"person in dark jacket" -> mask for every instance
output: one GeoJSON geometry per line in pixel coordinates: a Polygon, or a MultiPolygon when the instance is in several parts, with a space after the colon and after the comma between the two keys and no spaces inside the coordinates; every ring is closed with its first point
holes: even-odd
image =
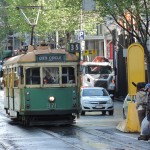
{"type": "Polygon", "coordinates": [[[139,138],[138,136],[138,140],[143,140],[148,141],[150,138],[150,83],[148,83],[147,85],[146,83],[145,90],[146,92],[147,90],[148,98],[147,96],[147,101],[145,105],[146,105],[146,117],[143,119],[141,127],[141,132],[139,138]]]}
{"type": "Polygon", "coordinates": [[[138,112],[138,116],[140,125],[141,127],[141,124],[146,115],[146,106],[144,105],[147,101],[147,93],[144,89],[145,85],[145,83],[139,82],[138,84],[137,82],[136,88],[137,86],[136,99],[136,107],[138,112]]]}
{"type": "Polygon", "coordinates": [[[43,80],[44,84],[49,84],[53,83],[53,77],[52,76],[48,74],[48,75],[45,76],[43,80]]]}

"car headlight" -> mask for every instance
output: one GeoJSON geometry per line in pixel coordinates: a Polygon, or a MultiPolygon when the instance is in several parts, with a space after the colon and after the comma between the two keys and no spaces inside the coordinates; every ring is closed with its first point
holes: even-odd
{"type": "Polygon", "coordinates": [[[107,104],[111,104],[112,102],[112,100],[110,98],[107,102],[107,104]]]}

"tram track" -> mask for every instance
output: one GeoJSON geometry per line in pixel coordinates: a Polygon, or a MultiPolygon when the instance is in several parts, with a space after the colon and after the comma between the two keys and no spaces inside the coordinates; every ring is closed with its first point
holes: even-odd
{"type": "Polygon", "coordinates": [[[10,145],[5,144],[1,142],[0,143],[0,150],[14,150],[14,147],[10,145]]]}
{"type": "MultiPolygon", "coordinates": [[[[96,129],[89,131],[88,129],[88,131],[84,129],[80,129],[79,127],[75,127],[76,129],[81,131],[82,132],[87,132],[85,133],[93,135],[95,136],[99,138],[99,139],[103,139],[108,142],[109,145],[114,145],[115,148],[117,146],[115,145],[120,145],[121,148],[122,146],[121,150],[134,150],[132,149],[137,150],[146,149],[144,146],[142,146],[138,140],[134,138],[130,138],[131,140],[130,139],[129,141],[129,136],[121,136],[121,133],[118,137],[117,133],[111,132],[113,129],[109,128],[111,129],[107,129],[109,130],[107,133],[106,129],[96,129]]],[[[147,148],[147,150],[149,149],[149,144],[148,142],[147,148]]],[[[116,149],[118,149],[117,147],[116,149]]]]}
{"type": "Polygon", "coordinates": [[[57,139],[61,140],[62,141],[68,145],[78,150],[85,150],[79,146],[67,141],[67,140],[64,139],[57,134],[53,132],[45,130],[46,129],[39,129],[46,134],[50,135],[56,138],[57,139]]]}
{"type": "MultiPolygon", "coordinates": [[[[69,147],[70,147],[75,150],[124,150],[139,150],[143,149],[145,150],[149,150],[149,147],[150,141],[146,142],[142,141],[145,145],[141,144],[141,141],[136,141],[138,140],[132,137],[129,140],[129,136],[125,136],[125,133],[123,137],[121,133],[115,132],[114,128],[104,126],[100,128],[96,128],[94,129],[81,127],[74,125],[66,127],[66,126],[41,126],[34,127],[32,128],[36,130],[50,136],[51,137],[44,137],[44,139],[51,139],[52,136],[55,140],[61,141],[69,147]],[[105,147],[101,148],[101,145],[105,147]],[[92,145],[94,147],[89,147],[92,145]]],[[[25,137],[18,138],[20,137],[13,137],[15,138],[11,139],[5,141],[5,138],[0,139],[0,150],[21,150],[21,147],[18,147],[14,142],[13,144],[13,140],[22,140],[29,139],[25,137]]],[[[36,137],[32,136],[34,137],[29,137],[32,139],[38,138],[39,139],[41,137],[36,137]]]]}
{"type": "MultiPolygon", "coordinates": [[[[109,130],[108,132],[104,129],[85,129],[75,126],[71,126],[71,129],[78,133],[78,135],[76,135],[76,138],[79,138],[79,135],[80,133],[85,135],[85,137],[88,137],[92,139],[95,139],[95,141],[92,141],[96,143],[96,145],[102,145],[99,143],[104,143],[109,146],[110,149],[117,150],[140,150],[142,149],[149,150],[149,142],[145,142],[145,144],[144,146],[140,143],[145,141],[139,141],[131,136],[129,140],[129,136],[123,136],[120,134],[116,134],[118,133],[111,132],[112,129],[110,127],[110,132],[109,130]]],[[[82,148],[81,146],[78,145],[77,147],[74,143],[74,140],[69,140],[63,136],[61,131],[57,133],[58,132],[52,131],[49,130],[51,129],[39,129],[43,132],[52,136],[53,136],[58,139],[61,140],[66,143],[74,147],[74,148],[83,150],[86,148],[82,148]]],[[[91,140],[87,138],[86,140],[82,141],[82,143],[84,142],[88,142],[86,143],[87,145],[89,144],[88,141],[91,140]]],[[[109,148],[106,145],[107,149],[109,148]]],[[[79,140],[77,143],[79,144],[79,140]]],[[[75,139],[78,140],[80,139],[75,139]]],[[[63,134],[65,134],[64,132],[63,134]]]]}

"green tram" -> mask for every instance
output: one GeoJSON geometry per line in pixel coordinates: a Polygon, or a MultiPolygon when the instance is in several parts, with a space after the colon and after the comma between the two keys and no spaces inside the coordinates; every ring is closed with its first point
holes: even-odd
{"type": "Polygon", "coordinates": [[[81,108],[80,105],[80,77],[79,73],[80,68],[79,64],[79,57],[74,54],[61,49],[52,50],[47,46],[40,46],[35,48],[31,45],[28,49],[27,53],[18,55],[10,58],[4,63],[3,68],[4,92],[4,108],[9,117],[14,121],[18,121],[26,125],[38,125],[45,124],[43,125],[52,124],[71,124],[75,123],[76,117],[79,116],[81,108]]]}

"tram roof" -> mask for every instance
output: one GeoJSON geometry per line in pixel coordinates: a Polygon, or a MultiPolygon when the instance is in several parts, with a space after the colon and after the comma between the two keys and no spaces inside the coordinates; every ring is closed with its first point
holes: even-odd
{"type": "Polygon", "coordinates": [[[7,62],[4,63],[4,67],[6,65],[18,63],[25,63],[32,62],[36,62],[36,55],[43,54],[65,54],[66,56],[66,61],[74,61],[74,62],[78,61],[78,57],[74,54],[68,52],[63,49],[50,49],[47,47],[41,46],[39,47],[35,48],[37,49],[32,49],[31,51],[27,50],[29,51],[25,54],[22,54],[12,57],[5,61],[7,62]]]}

